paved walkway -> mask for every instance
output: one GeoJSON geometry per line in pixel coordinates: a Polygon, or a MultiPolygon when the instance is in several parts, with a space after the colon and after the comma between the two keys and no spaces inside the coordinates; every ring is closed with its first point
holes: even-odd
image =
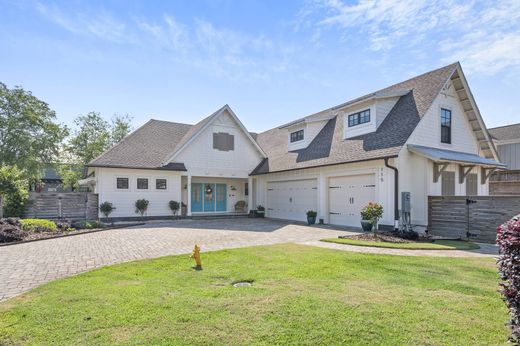
{"type": "Polygon", "coordinates": [[[301,244],[314,246],[338,250],[362,253],[381,254],[405,256],[420,256],[443,257],[494,257],[498,255],[498,249],[496,246],[489,244],[478,244],[482,247],[477,250],[470,251],[456,250],[421,250],[401,249],[381,248],[360,246],[323,242],[312,240],[314,241],[301,242],[301,244]]]}
{"type": "Polygon", "coordinates": [[[170,255],[191,253],[194,244],[200,245],[203,251],[210,251],[248,246],[316,240],[327,237],[349,234],[348,232],[326,227],[309,227],[276,220],[239,218],[239,219],[201,220],[184,220],[164,222],[150,222],[143,226],[132,228],[119,229],[3,247],[0,247],[0,300],[15,296],[42,284],[57,279],[105,266],[123,262],[170,255]]]}
{"type": "Polygon", "coordinates": [[[417,256],[421,255],[438,256],[490,256],[490,254],[460,251],[437,251],[380,249],[319,242],[319,239],[355,233],[331,227],[308,226],[282,221],[266,219],[251,219],[242,218],[238,219],[203,220],[184,220],[164,222],[151,222],[144,226],[106,231],[3,247],[0,247],[0,300],[15,296],[47,282],[97,268],[118,263],[163,256],[190,253],[195,243],[200,245],[203,251],[209,251],[250,246],[292,242],[335,249],[359,252],[417,256]]]}

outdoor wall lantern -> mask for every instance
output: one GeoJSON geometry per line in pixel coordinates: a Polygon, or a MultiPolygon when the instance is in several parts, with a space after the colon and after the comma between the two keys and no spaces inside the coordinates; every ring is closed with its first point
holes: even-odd
{"type": "Polygon", "coordinates": [[[207,184],[205,189],[205,193],[209,195],[210,194],[213,192],[213,188],[208,184],[207,184]]]}

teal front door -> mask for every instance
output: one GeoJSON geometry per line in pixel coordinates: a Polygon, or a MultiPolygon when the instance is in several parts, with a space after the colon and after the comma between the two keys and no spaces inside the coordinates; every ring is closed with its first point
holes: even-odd
{"type": "Polygon", "coordinates": [[[227,209],[227,188],[226,184],[216,184],[216,211],[221,212],[225,212],[227,209]]]}
{"type": "Polygon", "coordinates": [[[191,200],[191,206],[192,212],[223,212],[227,211],[227,184],[203,183],[192,183],[191,200]]]}
{"type": "Polygon", "coordinates": [[[203,184],[197,183],[192,183],[191,188],[191,208],[192,212],[202,212],[203,210],[203,184]]]}
{"type": "Polygon", "coordinates": [[[215,210],[215,192],[216,194],[215,188],[215,184],[205,183],[204,186],[204,212],[214,212],[215,210]]]}

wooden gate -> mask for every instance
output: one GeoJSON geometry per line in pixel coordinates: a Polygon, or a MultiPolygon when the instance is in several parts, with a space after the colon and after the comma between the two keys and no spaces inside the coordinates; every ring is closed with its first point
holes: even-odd
{"type": "Polygon", "coordinates": [[[496,228],[514,216],[520,214],[520,195],[513,195],[509,196],[428,196],[428,229],[431,235],[435,235],[454,238],[471,239],[484,242],[495,242],[496,234],[496,228]]]}

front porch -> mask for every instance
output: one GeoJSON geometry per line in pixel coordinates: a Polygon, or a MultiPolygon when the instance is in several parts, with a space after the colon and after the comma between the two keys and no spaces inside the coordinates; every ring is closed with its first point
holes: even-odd
{"type": "Polygon", "coordinates": [[[253,203],[253,198],[251,189],[252,183],[252,178],[204,177],[187,175],[181,177],[182,191],[182,202],[186,207],[186,216],[190,217],[205,216],[220,216],[247,215],[253,203]]]}

